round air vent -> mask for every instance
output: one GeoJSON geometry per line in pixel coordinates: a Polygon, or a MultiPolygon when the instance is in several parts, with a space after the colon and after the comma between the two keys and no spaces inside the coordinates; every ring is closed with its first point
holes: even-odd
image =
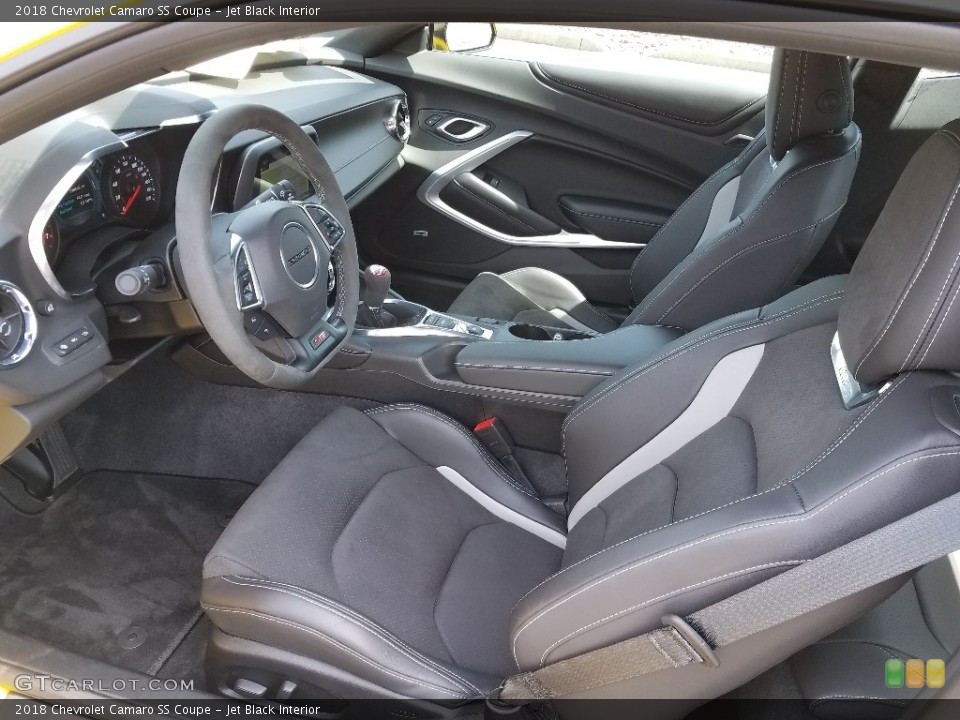
{"type": "Polygon", "coordinates": [[[392,106],[384,120],[384,124],[389,134],[401,142],[406,143],[409,138],[411,130],[408,106],[405,100],[397,100],[392,106]]]}
{"type": "Polygon", "coordinates": [[[23,360],[30,353],[36,338],[36,318],[33,308],[24,294],[12,283],[0,280],[0,369],[12,366],[23,360]]]}

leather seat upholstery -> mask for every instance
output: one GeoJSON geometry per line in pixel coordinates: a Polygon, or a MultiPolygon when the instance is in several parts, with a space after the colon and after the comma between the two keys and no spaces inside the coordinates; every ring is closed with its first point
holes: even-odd
{"type": "MultiPolygon", "coordinates": [[[[846,201],[860,155],[860,130],[852,123],[853,93],[848,60],[838,57],[791,50],[777,50],[774,57],[767,102],[766,127],[740,155],[705,181],[681,206],[633,262],[630,278],[635,306],[625,323],[664,325],[690,330],[727,315],[770,302],[789,290],[826,239],[846,201]]],[[[500,275],[482,272],[449,307],[450,313],[606,332],[618,324],[591,305],[572,282],[541,268],[523,268],[500,275]]]]}
{"type": "MultiPolygon", "coordinates": [[[[212,674],[223,679],[242,667],[264,668],[339,696],[410,697],[455,702],[483,696],[512,671],[536,668],[652,630],[666,613],[685,615],[837,547],[960,490],[960,391],[958,341],[960,313],[953,312],[960,282],[960,142],[955,122],[929,140],[906,170],[850,276],[822,279],[760,308],[737,313],[680,337],[596,387],[570,413],[561,429],[569,493],[566,519],[552,512],[493,460],[460,424],[421,406],[387,406],[365,413],[342,409],[321,422],[253,494],[215,546],[205,564],[202,603],[214,624],[212,674]],[[846,406],[840,388],[852,376],[864,386],[864,401],[846,406]],[[845,360],[831,360],[834,337],[845,360]]],[[[880,598],[868,593],[847,599],[821,614],[813,631],[781,633],[744,659],[723,647],[719,668],[693,670],[710,689],[658,674],[654,691],[630,679],[595,690],[593,696],[631,697],[643,692],[720,694],[850,622],[880,598]]]]}

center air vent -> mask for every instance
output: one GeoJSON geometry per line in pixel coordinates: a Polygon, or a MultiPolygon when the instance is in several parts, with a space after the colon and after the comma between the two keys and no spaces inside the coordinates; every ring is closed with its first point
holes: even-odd
{"type": "Polygon", "coordinates": [[[391,104],[391,108],[384,120],[384,124],[389,134],[401,142],[406,143],[410,135],[411,130],[408,106],[405,100],[398,100],[391,104]]]}
{"type": "Polygon", "coordinates": [[[8,282],[0,280],[0,369],[15,365],[25,358],[32,348],[36,337],[36,317],[33,309],[26,297],[16,286],[8,282]]]}

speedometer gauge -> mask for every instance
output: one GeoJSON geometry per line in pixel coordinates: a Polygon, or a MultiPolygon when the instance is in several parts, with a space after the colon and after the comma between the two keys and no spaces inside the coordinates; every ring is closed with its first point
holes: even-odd
{"type": "Polygon", "coordinates": [[[155,217],[159,207],[158,188],[155,175],[149,164],[141,157],[133,153],[124,153],[109,160],[103,170],[104,193],[114,215],[128,223],[140,226],[148,224],[155,217]]]}

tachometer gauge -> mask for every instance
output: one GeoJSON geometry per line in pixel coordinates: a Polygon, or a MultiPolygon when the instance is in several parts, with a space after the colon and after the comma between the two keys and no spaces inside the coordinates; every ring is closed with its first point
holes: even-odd
{"type": "Polygon", "coordinates": [[[128,223],[141,226],[147,224],[155,217],[159,207],[158,189],[155,176],[148,163],[141,157],[133,153],[125,153],[108,160],[103,172],[104,192],[115,216],[128,223]]]}
{"type": "Polygon", "coordinates": [[[42,238],[43,246],[49,264],[53,266],[59,256],[60,248],[60,237],[59,230],[55,221],[51,218],[43,230],[43,234],[42,238]]]}
{"type": "Polygon", "coordinates": [[[89,172],[84,172],[70,188],[57,206],[55,213],[56,220],[61,223],[72,226],[82,225],[88,221],[95,215],[97,208],[96,188],[93,178],[89,172]]]}

